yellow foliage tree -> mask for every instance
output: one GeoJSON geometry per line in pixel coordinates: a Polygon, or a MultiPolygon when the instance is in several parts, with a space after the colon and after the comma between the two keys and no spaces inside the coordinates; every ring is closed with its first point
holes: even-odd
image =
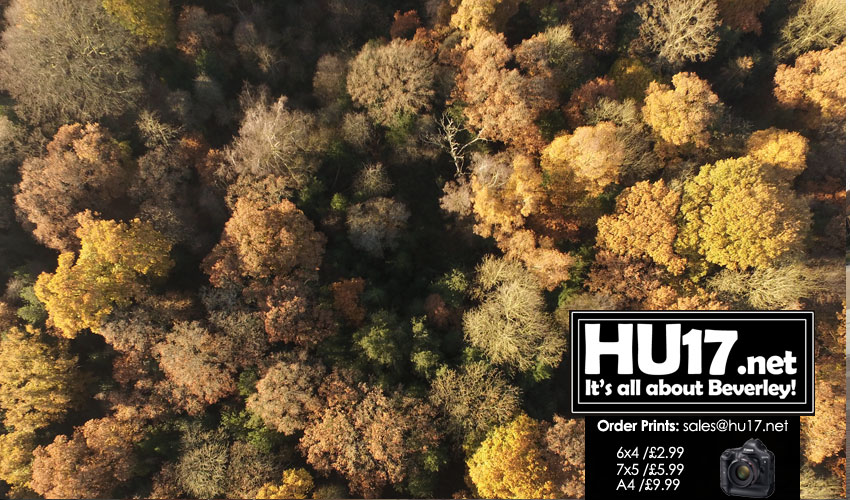
{"type": "Polygon", "coordinates": [[[63,336],[73,338],[81,329],[90,328],[95,332],[114,307],[125,307],[131,303],[132,299],[144,290],[143,278],[164,278],[174,264],[169,255],[172,244],[148,223],[135,219],[128,224],[107,220],[98,220],[88,210],[76,216],[81,227],[76,231],[82,245],[77,260],[71,251],[59,255],[56,273],[41,273],[34,287],[37,298],[44,303],[49,315],[49,323],[61,331],[63,336]]]}
{"type": "Polygon", "coordinates": [[[647,88],[643,111],[644,121],[665,141],[677,146],[692,144],[698,147],[707,147],[710,136],[709,128],[719,113],[720,99],[712,92],[708,83],[693,73],[678,73],[672,77],[673,88],[652,81],[647,88]]]}
{"type": "Polygon", "coordinates": [[[556,474],[548,462],[544,445],[545,431],[541,423],[525,415],[521,415],[508,424],[494,429],[468,461],[469,474],[481,498],[555,498],[559,496],[556,474]]]}
{"type": "Polygon", "coordinates": [[[509,19],[518,11],[521,0],[453,0],[453,4],[457,5],[457,11],[451,16],[451,25],[462,30],[469,31],[481,28],[492,31],[501,31],[509,19]]]}
{"type": "Polygon", "coordinates": [[[798,133],[772,128],[754,132],[747,141],[746,150],[748,155],[764,163],[777,167],[777,174],[788,181],[792,180],[806,168],[806,158],[809,148],[807,139],[798,133]]]}
{"type": "Polygon", "coordinates": [[[171,7],[168,0],[102,0],[103,8],[116,18],[119,24],[134,34],[145,40],[148,45],[157,46],[169,46],[174,44],[176,35],[171,7]]]}
{"type": "Polygon", "coordinates": [[[256,498],[261,499],[305,499],[313,488],[314,484],[313,479],[309,472],[302,468],[284,470],[280,484],[268,483],[264,484],[256,494],[256,498]]]}
{"type": "Polygon", "coordinates": [[[803,440],[804,454],[809,461],[816,464],[823,462],[826,458],[834,455],[844,450],[846,433],[845,410],[845,397],[843,388],[836,388],[827,381],[822,380],[817,383],[815,393],[815,406],[816,412],[814,416],[801,417],[801,432],[803,440]]]}
{"type": "Polygon", "coordinates": [[[599,195],[607,185],[618,181],[620,168],[625,158],[625,149],[617,134],[617,128],[614,123],[605,121],[592,126],[578,127],[573,133],[557,137],[542,153],[542,165],[553,176],[567,177],[565,170],[570,170],[584,185],[591,195],[599,195]]]}
{"type": "Polygon", "coordinates": [[[654,81],[660,81],[661,77],[650,69],[649,67],[637,58],[620,58],[615,61],[612,66],[609,73],[614,82],[618,94],[623,98],[631,98],[637,101],[643,101],[648,85],[654,81]]]}
{"type": "Polygon", "coordinates": [[[37,445],[35,433],[24,431],[16,431],[0,435],[0,479],[12,486],[12,498],[16,497],[15,492],[25,490],[31,478],[33,453],[37,445]]]}
{"type": "Polygon", "coordinates": [[[787,182],[776,178],[768,167],[750,157],[723,160],[702,167],[699,174],[685,184],[681,212],[683,219],[675,249],[682,255],[702,256],[706,261],[736,270],[775,265],[777,260],[802,251],[804,238],[811,224],[811,214],[805,200],[797,198],[787,182]]]}
{"type": "Polygon", "coordinates": [[[76,360],[67,353],[67,347],[62,343],[54,347],[40,340],[40,331],[27,327],[26,331],[13,327],[0,339],[0,408],[4,412],[3,425],[9,432],[0,436],[0,478],[17,489],[24,488],[30,480],[32,455],[37,443],[35,432],[63,418],[80,389],[75,372],[76,360]]]}
{"type": "Polygon", "coordinates": [[[680,202],[680,194],[669,189],[662,180],[651,184],[645,180],[625,190],[618,196],[615,214],[599,218],[597,244],[621,255],[638,258],[648,257],[658,264],[666,267],[674,275],[681,274],[685,270],[686,259],[676,254],[673,247],[678,231],[676,219],[680,202]]]}
{"type": "Polygon", "coordinates": [[[41,332],[28,326],[25,331],[15,327],[7,331],[0,342],[0,407],[4,412],[3,424],[8,429],[31,432],[45,427],[61,419],[70,406],[77,389],[75,372],[76,360],[67,353],[67,347],[60,343],[57,347],[51,346],[39,339],[41,332]]]}

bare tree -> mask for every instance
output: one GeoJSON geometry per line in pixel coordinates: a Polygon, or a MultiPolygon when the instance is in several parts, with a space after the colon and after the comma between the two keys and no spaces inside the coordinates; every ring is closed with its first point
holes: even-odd
{"type": "Polygon", "coordinates": [[[648,48],[657,53],[664,62],[674,67],[679,67],[686,62],[708,60],[714,55],[719,38],[716,29],[720,25],[716,3],[712,0],[649,0],[635,9],[643,21],[640,27],[640,40],[648,48]]]}
{"type": "Polygon", "coordinates": [[[426,143],[431,144],[443,150],[451,157],[456,169],[457,178],[466,172],[467,156],[468,151],[471,146],[481,141],[486,141],[479,131],[473,136],[453,118],[452,118],[448,112],[443,112],[439,119],[435,119],[437,130],[424,134],[423,139],[426,143]]]}

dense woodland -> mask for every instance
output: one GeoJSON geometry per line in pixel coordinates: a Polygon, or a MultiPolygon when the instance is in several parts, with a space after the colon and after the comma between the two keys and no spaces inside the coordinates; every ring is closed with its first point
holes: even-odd
{"type": "Polygon", "coordinates": [[[540,498],[584,495],[584,422],[568,413],[567,313],[580,309],[814,309],[817,317],[817,414],[801,423],[801,493],[805,498],[844,496],[845,10],[844,0],[86,0],[0,0],[4,13],[0,63],[0,496],[204,498],[475,497],[540,498]]]}

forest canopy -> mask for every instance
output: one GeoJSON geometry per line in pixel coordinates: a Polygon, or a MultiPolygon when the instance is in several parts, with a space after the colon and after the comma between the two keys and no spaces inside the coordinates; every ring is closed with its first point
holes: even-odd
{"type": "Polygon", "coordinates": [[[816,311],[817,415],[801,418],[801,495],[815,497],[845,493],[845,309],[842,262],[846,252],[846,78],[845,3],[839,0],[359,0],[183,0],[0,0],[0,421],[0,497],[175,498],[503,498],[583,497],[585,490],[585,422],[569,410],[569,312],[582,309],[689,310],[791,309],[816,311]]]}

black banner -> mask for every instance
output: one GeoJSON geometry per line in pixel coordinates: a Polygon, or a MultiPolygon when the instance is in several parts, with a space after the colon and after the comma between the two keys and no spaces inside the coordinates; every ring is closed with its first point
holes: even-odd
{"type": "Polygon", "coordinates": [[[571,313],[572,398],[571,409],[574,414],[710,414],[809,415],[814,413],[813,311],[757,312],[747,311],[575,311],[571,313]]]}

